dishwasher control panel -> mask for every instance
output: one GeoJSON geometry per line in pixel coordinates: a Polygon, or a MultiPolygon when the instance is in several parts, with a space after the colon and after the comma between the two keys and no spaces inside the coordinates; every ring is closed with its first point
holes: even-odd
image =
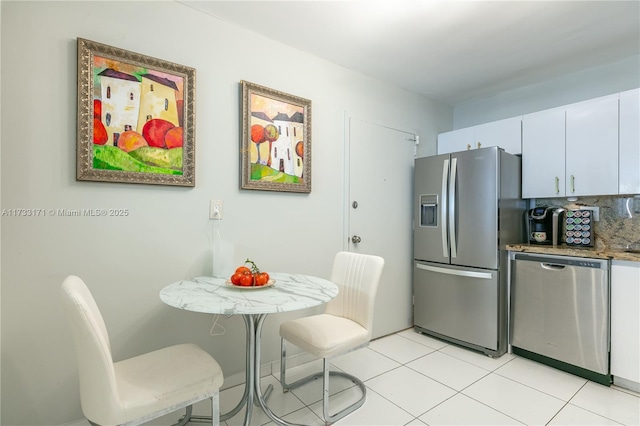
{"type": "Polygon", "coordinates": [[[605,259],[585,258],[554,255],[530,254],[526,253],[512,253],[512,258],[515,260],[524,260],[548,264],[572,266],[590,268],[609,270],[609,261],[605,259]]]}

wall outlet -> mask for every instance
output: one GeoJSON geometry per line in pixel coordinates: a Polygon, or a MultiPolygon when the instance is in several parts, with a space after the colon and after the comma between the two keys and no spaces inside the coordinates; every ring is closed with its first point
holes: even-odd
{"type": "Polygon", "coordinates": [[[210,213],[209,215],[210,219],[215,220],[221,220],[223,216],[223,201],[221,200],[211,200],[210,203],[210,213]]]}
{"type": "Polygon", "coordinates": [[[597,206],[580,206],[580,210],[592,210],[593,218],[594,221],[599,221],[599,207],[597,206]]]}

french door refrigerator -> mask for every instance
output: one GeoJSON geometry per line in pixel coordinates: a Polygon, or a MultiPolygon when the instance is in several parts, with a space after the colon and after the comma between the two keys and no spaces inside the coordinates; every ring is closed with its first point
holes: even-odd
{"type": "Polygon", "coordinates": [[[492,357],[497,357],[505,353],[507,348],[507,278],[508,258],[505,245],[524,241],[524,215],[526,203],[521,197],[521,158],[496,147],[478,149],[415,159],[414,274],[414,326],[417,331],[483,352],[492,357]]]}

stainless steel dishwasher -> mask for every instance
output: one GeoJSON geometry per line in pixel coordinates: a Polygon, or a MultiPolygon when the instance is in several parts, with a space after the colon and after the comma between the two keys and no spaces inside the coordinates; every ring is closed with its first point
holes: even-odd
{"type": "Polygon", "coordinates": [[[516,253],[511,252],[511,305],[510,342],[513,353],[566,371],[605,385],[611,385],[609,360],[610,346],[610,260],[562,256],[516,253]]]}

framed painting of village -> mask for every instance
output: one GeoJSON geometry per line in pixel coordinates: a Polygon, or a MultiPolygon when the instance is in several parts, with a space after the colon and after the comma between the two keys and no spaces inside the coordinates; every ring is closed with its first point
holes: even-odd
{"type": "Polygon", "coordinates": [[[195,69],[84,39],[78,38],[77,163],[76,180],[191,186],[195,186],[195,116],[194,111],[195,97],[195,69]]]}
{"type": "Polygon", "coordinates": [[[241,80],[242,94],[242,133],[241,166],[241,189],[311,193],[311,101],[241,80]]]}

